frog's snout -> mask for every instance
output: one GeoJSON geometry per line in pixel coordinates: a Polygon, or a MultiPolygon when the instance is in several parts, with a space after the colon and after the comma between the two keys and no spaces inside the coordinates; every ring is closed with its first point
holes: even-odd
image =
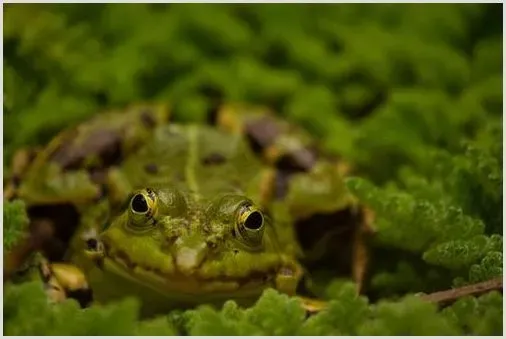
{"type": "Polygon", "coordinates": [[[174,254],[174,258],[176,266],[181,272],[189,274],[201,264],[205,258],[208,250],[207,244],[202,243],[197,246],[193,247],[183,246],[177,249],[174,254]]]}

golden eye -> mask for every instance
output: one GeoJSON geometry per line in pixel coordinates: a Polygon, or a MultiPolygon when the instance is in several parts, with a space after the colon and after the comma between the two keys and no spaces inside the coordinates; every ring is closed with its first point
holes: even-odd
{"type": "Polygon", "coordinates": [[[141,190],[133,194],[132,198],[130,199],[129,210],[129,227],[138,230],[146,227],[154,225],[155,221],[155,216],[157,208],[157,197],[155,193],[150,189],[144,189],[146,190],[141,190]]]}
{"type": "Polygon", "coordinates": [[[235,229],[236,236],[242,240],[248,245],[253,247],[261,245],[264,229],[264,217],[261,211],[255,207],[251,205],[247,204],[240,207],[239,210],[238,217],[235,229]]]}

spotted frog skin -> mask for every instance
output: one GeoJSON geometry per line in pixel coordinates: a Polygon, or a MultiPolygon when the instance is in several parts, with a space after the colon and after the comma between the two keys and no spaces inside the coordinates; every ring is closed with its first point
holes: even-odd
{"type": "MultiPolygon", "coordinates": [[[[251,304],[268,286],[293,296],[305,272],[299,260],[312,255],[298,243],[296,222],[316,214],[323,215],[349,210],[359,215],[361,210],[343,184],[343,167],[334,161],[317,155],[313,150],[312,140],[308,135],[259,108],[227,105],[216,111],[213,125],[183,125],[167,123],[169,112],[164,106],[137,106],[124,111],[108,112],[59,135],[22,168],[13,168],[13,175],[18,177],[6,190],[11,199],[17,197],[26,201],[32,222],[51,220],[54,232],[72,227],[68,222],[40,212],[41,207],[64,208],[72,207],[79,217],[66,252],[45,266],[44,280],[54,296],[60,291],[68,296],[77,289],[91,290],[94,302],[101,303],[131,295],[140,299],[144,314],[168,311],[175,307],[189,307],[202,303],[219,304],[231,298],[243,304],[251,304]]],[[[369,225],[363,217],[354,231],[352,275],[360,283],[365,267],[364,248],[358,240],[369,225]]]]}

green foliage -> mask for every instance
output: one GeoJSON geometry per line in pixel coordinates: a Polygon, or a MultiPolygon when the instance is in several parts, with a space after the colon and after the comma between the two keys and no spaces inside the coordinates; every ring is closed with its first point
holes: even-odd
{"type": "Polygon", "coordinates": [[[92,307],[84,310],[72,299],[60,304],[50,304],[39,282],[32,282],[19,285],[6,285],[4,291],[4,335],[132,335],[136,334],[145,335],[155,334],[160,335],[171,335],[176,334],[165,317],[138,322],[138,304],[136,300],[130,299],[101,307],[92,307]]]}
{"type": "Polygon", "coordinates": [[[7,252],[21,240],[22,240],[28,231],[27,227],[29,222],[28,217],[26,213],[25,206],[24,202],[20,200],[15,200],[11,202],[4,202],[3,207],[3,248],[4,252],[7,252]]]}
{"type": "Polygon", "coordinates": [[[304,318],[303,310],[296,299],[283,296],[273,290],[267,290],[254,307],[245,310],[240,308],[233,302],[229,302],[220,310],[205,306],[186,313],[186,328],[189,335],[356,335],[454,335],[478,333],[500,333],[497,321],[503,316],[500,304],[502,297],[492,293],[477,299],[468,297],[476,306],[472,311],[473,315],[485,314],[486,320],[485,324],[479,324],[476,320],[472,328],[467,327],[467,322],[459,317],[460,303],[440,313],[435,305],[425,302],[414,296],[409,296],[394,302],[381,302],[377,304],[369,304],[366,298],[357,296],[355,288],[352,284],[339,284],[333,294],[327,309],[317,314],[304,318]]]}
{"type": "Polygon", "coordinates": [[[464,215],[460,208],[448,205],[442,202],[432,202],[428,200],[418,198],[406,192],[393,188],[380,189],[363,179],[351,178],[348,182],[348,186],[356,195],[376,212],[377,216],[376,224],[378,231],[378,241],[388,245],[414,252],[422,252],[436,244],[457,239],[468,239],[476,235],[483,234],[484,226],[481,220],[464,215]]]}
{"type": "Polygon", "coordinates": [[[410,260],[400,260],[392,269],[379,272],[372,277],[371,282],[371,288],[376,291],[379,291],[381,296],[400,296],[407,292],[422,291],[432,291],[446,287],[445,276],[437,267],[424,267],[419,264],[415,264],[410,260]],[[444,283],[441,283],[442,279],[444,283]]]}
{"type": "MultiPolygon", "coordinates": [[[[485,257],[486,254],[491,253],[490,251],[499,250],[499,248],[493,248],[492,243],[493,243],[493,239],[483,236],[477,236],[467,240],[451,240],[447,242],[441,243],[432,247],[423,254],[423,259],[432,264],[439,265],[451,269],[457,269],[467,267],[476,262],[480,259],[485,257]]],[[[496,236],[500,238],[502,244],[502,237],[496,236]]]]}
{"type": "MultiPolygon", "coordinates": [[[[372,247],[379,255],[372,268],[370,286],[372,294],[392,299],[369,304],[366,298],[356,296],[351,285],[332,283],[326,290],[332,300],[328,309],[306,320],[297,301],[268,290],[253,308],[243,309],[230,300],[220,311],[207,306],[139,322],[136,302],[130,301],[80,310],[73,302],[50,306],[37,285],[6,286],[4,302],[4,334],[149,335],[154,334],[313,335],[502,334],[502,297],[494,292],[479,298],[464,298],[442,312],[404,293],[437,290],[502,276],[502,6],[493,4],[300,4],[296,5],[154,4],[9,4],[4,7],[4,167],[9,165],[13,152],[20,147],[44,144],[58,131],[107,108],[125,105],[135,101],[169,101],[177,121],[205,121],[207,111],[218,97],[226,101],[245,101],[268,105],[292,122],[300,123],[320,139],[326,150],[339,153],[352,165],[359,177],[347,182],[353,193],[375,211],[377,232],[372,247]]],[[[25,235],[28,222],[22,201],[4,202],[4,251],[9,250],[25,235]]]]}
{"type": "Polygon", "coordinates": [[[316,314],[306,317],[300,301],[271,289],[266,290],[254,306],[247,309],[241,308],[233,301],[227,301],[220,310],[205,305],[185,312],[176,311],[147,320],[138,320],[138,304],[135,299],[128,298],[108,305],[80,309],[76,302],[69,300],[60,304],[50,304],[39,283],[33,282],[19,285],[6,285],[4,301],[4,335],[176,335],[180,334],[199,335],[408,335],[412,334],[421,335],[497,334],[502,332],[502,294],[490,293],[477,299],[469,297],[461,300],[451,307],[440,312],[435,305],[427,303],[414,296],[407,296],[397,301],[384,301],[371,305],[366,298],[356,294],[356,287],[350,283],[338,283],[329,287],[330,298],[328,308],[316,314]]]}
{"type": "Polygon", "coordinates": [[[259,299],[255,306],[246,310],[240,310],[235,302],[230,301],[225,304],[221,311],[217,311],[207,306],[200,307],[194,311],[190,311],[188,315],[188,333],[191,335],[295,335],[304,320],[305,313],[298,301],[285,295],[280,294],[274,290],[270,289],[265,291],[263,297],[259,299]],[[278,317],[282,315],[283,321],[278,317]]]}
{"type": "Polygon", "coordinates": [[[399,302],[381,302],[376,305],[371,312],[373,318],[363,325],[359,333],[361,335],[455,335],[459,334],[458,329],[437,313],[435,305],[426,303],[421,301],[415,297],[408,296],[399,302]]]}
{"type": "Polygon", "coordinates": [[[503,272],[503,253],[496,251],[491,251],[486,254],[483,258],[479,264],[475,264],[470,267],[469,272],[469,282],[473,283],[483,281],[494,278],[502,276],[503,272]]]}
{"type": "Polygon", "coordinates": [[[486,136],[473,141],[465,141],[462,153],[451,154],[447,151],[441,150],[433,151],[428,158],[434,164],[418,168],[418,174],[412,168],[404,168],[400,174],[400,181],[405,189],[429,200],[439,199],[462,208],[466,214],[482,219],[490,232],[502,233],[502,130],[497,124],[493,123],[486,127],[486,136]]]}
{"type": "Polygon", "coordinates": [[[499,335],[503,332],[501,319],[503,315],[502,305],[503,301],[502,294],[495,292],[491,292],[478,298],[468,297],[461,298],[450,307],[443,310],[445,317],[455,324],[463,329],[464,333],[478,335],[499,335]]]}
{"type": "Polygon", "coordinates": [[[370,311],[368,307],[368,303],[366,298],[357,296],[355,286],[351,284],[335,284],[328,287],[332,299],[329,303],[328,308],[306,320],[301,329],[301,335],[358,335],[360,326],[370,317],[370,311]]]}
{"type": "MultiPolygon", "coordinates": [[[[376,243],[380,246],[393,247],[414,253],[419,253],[424,261],[428,264],[442,267],[454,271],[457,276],[464,274],[469,277],[469,282],[477,282],[502,275],[502,256],[500,252],[502,248],[502,235],[494,234],[490,236],[484,235],[485,227],[482,221],[464,214],[461,208],[450,204],[442,199],[437,200],[436,196],[429,200],[430,195],[424,188],[421,195],[416,189],[413,194],[392,186],[379,188],[366,180],[358,178],[350,178],[347,182],[348,186],[355,195],[374,210],[376,214],[375,225],[377,229],[376,243]]],[[[406,263],[396,268],[403,271],[402,278],[413,287],[422,287],[433,278],[427,274],[422,280],[406,263]]],[[[385,283],[389,281],[401,288],[398,274],[382,272],[372,280],[375,287],[386,287],[385,283]]]]}

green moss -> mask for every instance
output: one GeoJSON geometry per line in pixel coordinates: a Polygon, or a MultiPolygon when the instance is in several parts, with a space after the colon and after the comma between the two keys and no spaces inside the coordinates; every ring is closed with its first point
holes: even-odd
{"type": "Polygon", "coordinates": [[[136,300],[129,299],[102,307],[93,307],[83,310],[74,300],[69,300],[61,304],[53,305],[49,303],[40,283],[33,282],[20,285],[5,285],[4,304],[4,320],[5,324],[4,335],[132,335],[136,334],[145,335],[171,335],[175,333],[166,317],[138,322],[138,304],[136,300]]]}
{"type": "Polygon", "coordinates": [[[24,202],[20,200],[15,200],[11,202],[5,202],[3,206],[3,247],[4,253],[10,250],[28,234],[28,226],[29,220],[25,208],[24,202]]]}
{"type": "Polygon", "coordinates": [[[503,312],[502,307],[502,295],[497,292],[491,292],[478,298],[466,297],[459,300],[450,307],[446,308],[443,312],[447,319],[463,329],[464,333],[472,333],[476,335],[500,335],[503,331],[502,326],[502,321],[498,320],[502,317],[503,312]]]}
{"type": "Polygon", "coordinates": [[[419,198],[407,192],[393,188],[380,189],[363,179],[352,178],[346,183],[356,196],[370,206],[378,214],[375,222],[378,232],[378,242],[391,246],[413,252],[422,252],[433,246],[456,238],[467,239],[483,233],[485,228],[482,221],[466,216],[460,208],[440,202],[433,202],[429,200],[419,198]]]}
{"type": "Polygon", "coordinates": [[[372,311],[373,319],[363,324],[359,334],[362,335],[413,335],[416,333],[418,335],[455,335],[459,334],[458,328],[437,314],[436,307],[437,306],[420,301],[417,297],[407,297],[398,302],[380,302],[372,311]]]}
{"type": "Polygon", "coordinates": [[[332,299],[327,309],[318,314],[313,316],[306,320],[301,329],[301,335],[357,335],[360,327],[370,317],[370,311],[367,299],[363,297],[357,297],[355,287],[349,283],[335,283],[329,287],[329,293],[332,299]]]}

